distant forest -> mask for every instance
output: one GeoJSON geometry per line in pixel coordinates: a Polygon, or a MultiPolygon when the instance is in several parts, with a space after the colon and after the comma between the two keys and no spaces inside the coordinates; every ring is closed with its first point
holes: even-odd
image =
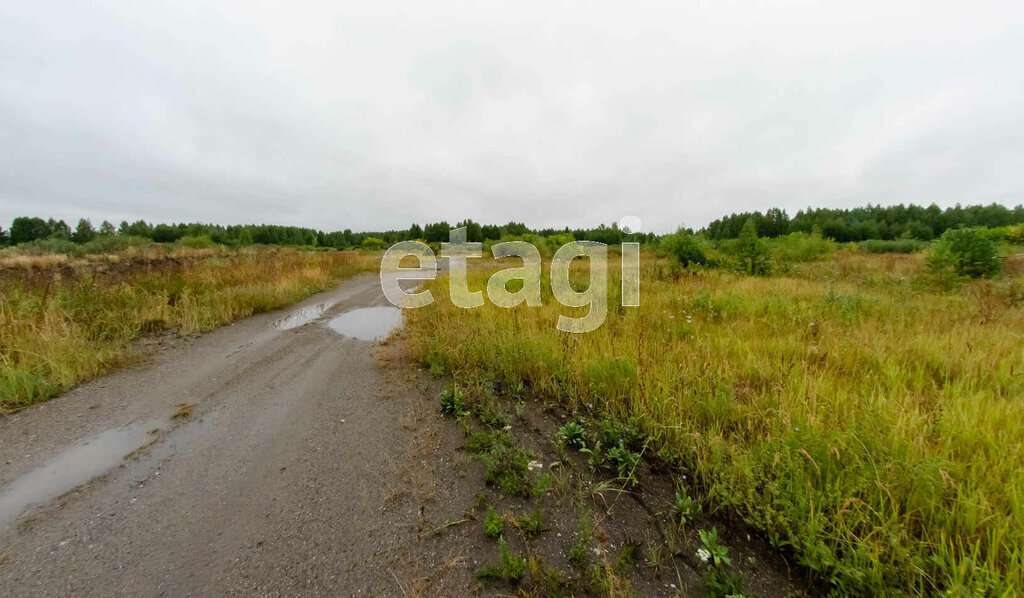
{"type": "MultiPolygon", "coordinates": [[[[652,233],[635,233],[621,229],[615,224],[586,229],[532,229],[523,223],[512,222],[502,225],[482,225],[469,219],[452,225],[445,221],[423,225],[413,224],[409,229],[372,232],[354,232],[349,230],[326,232],[310,228],[274,225],[221,225],[198,223],[152,224],[140,219],[132,223],[125,221],[116,226],[106,220],[96,228],[88,219],[80,219],[74,229],[62,220],[21,217],[14,219],[9,230],[0,229],[0,246],[50,240],[83,244],[104,236],[139,237],[166,244],[180,239],[208,237],[212,242],[235,246],[255,244],[344,248],[361,247],[379,248],[402,240],[420,239],[431,243],[447,241],[450,229],[465,226],[469,242],[478,242],[530,235],[546,237],[570,234],[577,240],[592,240],[612,245],[627,241],[650,242],[658,237],[652,233]]],[[[933,204],[927,207],[903,204],[889,207],[871,206],[850,209],[808,208],[791,217],[783,210],[775,208],[762,212],[735,213],[712,222],[698,232],[710,240],[736,239],[748,219],[753,219],[759,236],[776,237],[795,232],[820,232],[822,236],[841,242],[872,240],[913,239],[927,241],[939,236],[947,229],[978,226],[991,228],[1024,223],[1024,205],[1008,208],[999,204],[951,207],[944,210],[933,204]]]]}
{"type": "Polygon", "coordinates": [[[783,210],[775,208],[766,211],[737,213],[715,220],[701,231],[706,238],[713,240],[733,239],[738,237],[747,220],[753,218],[759,237],[776,237],[795,232],[820,232],[822,236],[840,242],[851,242],[869,240],[915,239],[926,241],[941,236],[944,231],[961,227],[982,227],[993,228],[1024,223],[1024,204],[1011,209],[999,204],[966,206],[957,205],[943,210],[934,204],[927,207],[903,204],[889,207],[871,206],[850,209],[808,208],[791,217],[783,210]]]}
{"type": "Polygon", "coordinates": [[[15,245],[45,240],[52,240],[85,244],[104,236],[137,237],[163,243],[173,242],[183,238],[209,237],[213,242],[233,246],[244,246],[254,244],[331,247],[341,249],[364,246],[376,248],[404,240],[420,239],[431,243],[448,241],[450,229],[466,226],[468,241],[475,242],[528,235],[549,236],[571,234],[575,240],[591,240],[609,244],[616,244],[626,241],[648,242],[657,239],[653,233],[632,233],[619,229],[618,224],[604,225],[588,229],[531,229],[522,223],[510,222],[504,225],[482,225],[471,220],[459,222],[453,226],[445,221],[423,225],[413,224],[409,229],[374,232],[354,232],[348,229],[342,231],[326,232],[310,228],[274,225],[221,225],[198,223],[153,224],[140,220],[130,223],[124,220],[118,227],[105,220],[97,229],[88,219],[80,219],[73,230],[65,221],[32,217],[14,218],[9,231],[0,230],[0,245],[15,245]]]}

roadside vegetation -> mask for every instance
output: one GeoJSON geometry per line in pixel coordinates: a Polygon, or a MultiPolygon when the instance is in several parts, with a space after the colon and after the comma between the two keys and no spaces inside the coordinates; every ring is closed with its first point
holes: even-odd
{"type": "MultiPolygon", "coordinates": [[[[839,594],[1011,595],[1024,584],[1024,263],[1024,207],[870,207],[856,209],[736,214],[696,231],[685,229],[661,237],[609,227],[535,230],[514,222],[499,226],[463,221],[469,242],[529,241],[548,259],[560,245],[575,240],[642,243],[640,308],[621,307],[618,263],[608,264],[608,319],[593,333],[574,335],[557,331],[558,315],[581,317],[589,308],[565,308],[555,301],[545,274],[540,307],[458,309],[449,301],[444,278],[428,283],[436,302],[406,314],[408,345],[425,368],[456,381],[441,397],[441,411],[464,424],[466,452],[481,462],[489,490],[537,506],[510,516],[485,503],[480,509],[486,536],[498,542],[500,559],[478,570],[479,583],[529,584],[552,595],[583,590],[622,594],[628,570],[642,557],[629,545],[594,559],[593,514],[581,513],[568,574],[518,552],[549,525],[540,500],[560,484],[534,447],[523,447],[510,432],[530,399],[569,414],[552,441],[560,462],[587,471],[586,493],[638,491],[645,462],[671,476],[679,534],[644,548],[642,558],[655,572],[674,556],[696,554],[707,592],[730,595],[744,587],[733,554],[721,542],[731,531],[713,524],[691,529],[695,521],[739,519],[839,594]]],[[[59,221],[23,218],[1,233],[0,280],[0,414],[39,402],[132,360],[133,339],[167,330],[185,336],[298,301],[358,272],[377,270],[379,250],[398,240],[448,241],[447,222],[378,233],[325,232],[294,227],[132,224],[70,227],[59,221]]],[[[482,291],[497,261],[480,259],[469,272],[470,289],[482,291]]],[[[576,260],[570,278],[579,291],[590,284],[584,260],[576,260]]]]}
{"type": "Polygon", "coordinates": [[[343,278],[378,268],[378,256],[353,252],[304,252],[291,249],[252,248],[233,250],[221,247],[193,249],[181,245],[130,247],[120,252],[101,255],[93,260],[68,260],[65,255],[7,255],[0,260],[0,414],[43,401],[76,384],[127,363],[133,356],[131,342],[144,334],[169,330],[183,336],[209,330],[245,316],[279,308],[331,287],[343,278]]]}
{"type": "MultiPolygon", "coordinates": [[[[788,233],[768,240],[739,225],[737,238],[713,240],[684,230],[664,238],[642,257],[641,307],[619,308],[618,263],[609,264],[609,317],[601,328],[575,336],[556,331],[558,314],[580,316],[587,310],[562,307],[552,298],[545,271],[542,307],[458,309],[449,301],[444,278],[430,283],[436,302],[407,314],[407,335],[416,357],[434,373],[451,376],[461,384],[520,388],[524,397],[561,406],[576,419],[560,429],[562,450],[584,456],[591,469],[631,486],[631,472],[641,455],[688,481],[676,495],[680,526],[700,512],[737,515],[840,594],[942,593],[959,596],[1011,595],[1024,584],[1024,407],[1024,269],[1015,230],[956,228],[908,250],[903,240],[888,251],[830,240],[817,231],[788,233]]],[[[717,530],[704,529],[701,538],[716,596],[736,588],[727,551],[718,549],[717,530]]],[[[488,480],[527,493],[531,483],[518,479],[528,458],[495,441],[472,443],[518,474],[507,480],[488,464],[488,480]]],[[[484,289],[490,270],[470,269],[470,290],[484,289]]],[[[585,288],[590,278],[583,262],[574,271],[575,288],[585,288]]],[[[509,577],[520,569],[484,571],[490,577],[509,577]]]]}
{"type": "MultiPolygon", "coordinates": [[[[482,536],[479,559],[475,558],[472,574],[476,588],[524,596],[686,596],[698,594],[714,597],[753,595],[805,596],[804,584],[791,578],[782,562],[762,542],[752,541],[744,527],[721,539],[714,518],[702,516],[700,505],[690,497],[690,484],[684,475],[675,480],[647,466],[642,459],[648,438],[630,422],[620,422],[610,417],[589,422],[552,404],[523,401],[524,389],[491,382],[464,387],[454,382],[440,393],[440,413],[456,420],[464,435],[463,451],[481,463],[479,481],[484,485],[460,520],[426,525],[426,533],[438,533],[467,523],[477,530],[462,530],[463,537],[482,536]],[[742,541],[743,547],[730,546],[732,540],[742,541]]],[[[460,463],[460,477],[467,477],[469,467],[460,463]]]]}

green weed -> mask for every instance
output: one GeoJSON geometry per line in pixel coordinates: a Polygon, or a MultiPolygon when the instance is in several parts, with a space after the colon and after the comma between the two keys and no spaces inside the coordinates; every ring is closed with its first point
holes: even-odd
{"type": "Polygon", "coordinates": [[[443,390],[440,396],[440,404],[442,413],[445,415],[461,418],[469,414],[465,398],[462,392],[455,384],[443,390]]]}
{"type": "Polygon", "coordinates": [[[489,505],[487,515],[484,521],[484,529],[486,537],[497,538],[504,532],[504,520],[501,516],[497,514],[493,507],[489,505]]]}

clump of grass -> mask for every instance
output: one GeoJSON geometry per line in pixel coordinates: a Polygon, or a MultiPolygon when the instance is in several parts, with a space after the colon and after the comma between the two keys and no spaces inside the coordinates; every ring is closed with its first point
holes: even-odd
{"type": "Polygon", "coordinates": [[[554,484],[554,479],[552,475],[548,473],[544,473],[538,477],[532,488],[531,492],[535,500],[539,501],[544,496],[545,496],[554,484]]]}
{"type": "Polygon", "coordinates": [[[593,524],[590,513],[586,511],[580,513],[577,524],[577,540],[571,548],[567,556],[569,563],[578,568],[584,568],[589,561],[590,556],[589,547],[592,538],[593,524]]]}
{"type": "Polygon", "coordinates": [[[501,562],[500,566],[496,565],[483,565],[474,572],[474,577],[480,581],[494,581],[499,580],[511,583],[517,583],[522,579],[527,567],[527,561],[524,557],[511,553],[503,536],[498,538],[501,562]]]}
{"type": "Polygon", "coordinates": [[[565,575],[556,568],[544,565],[537,557],[529,557],[527,565],[532,588],[542,596],[549,598],[567,598],[573,594],[565,575]]]}
{"type": "Polygon", "coordinates": [[[483,461],[486,466],[485,478],[488,484],[499,486],[505,494],[529,497],[532,493],[534,488],[529,465],[532,454],[518,447],[510,435],[499,431],[474,433],[466,442],[466,449],[483,461]]]}
{"type": "Polygon", "coordinates": [[[632,540],[627,540],[619,549],[616,553],[614,568],[619,575],[624,575],[631,569],[636,566],[639,561],[640,547],[640,543],[632,540]]]}
{"type": "Polygon", "coordinates": [[[537,508],[532,514],[520,516],[516,521],[516,525],[523,534],[528,537],[536,535],[545,530],[544,515],[543,509],[537,508]]]}
{"type": "Polygon", "coordinates": [[[497,408],[482,403],[477,405],[474,411],[477,416],[483,424],[491,428],[500,430],[505,428],[510,425],[511,419],[508,414],[497,408]]]}
{"type": "Polygon", "coordinates": [[[189,417],[195,405],[185,402],[181,402],[183,403],[178,404],[175,412],[171,415],[171,419],[183,419],[189,417]]]}
{"type": "MultiPolygon", "coordinates": [[[[842,593],[957,592],[1005,593],[1024,585],[1024,498],[1024,428],[1005,424],[1024,420],[1024,351],[1024,302],[981,289],[981,285],[1019,286],[1020,276],[1008,270],[1003,280],[939,284],[926,266],[924,254],[873,254],[842,248],[811,260],[792,262],[785,276],[751,277],[714,269],[681,278],[659,277],[665,262],[646,256],[642,264],[643,300],[639,308],[611,309],[603,327],[574,339],[556,331],[557,316],[584,313],[559,305],[545,287],[542,306],[507,311],[489,304],[475,310],[459,310],[443,294],[444,280],[427,283],[438,299],[431,306],[408,314],[407,330],[417,356],[433,352],[446,369],[482,379],[529,380],[531,396],[572,409],[593,403],[582,415],[589,421],[643,419],[644,442],[659,461],[687,471],[707,506],[739,515],[842,593]],[[629,393],[620,383],[629,377],[629,393]]],[[[593,470],[610,471],[610,450],[619,444],[598,427],[586,446],[593,470]]],[[[615,263],[609,265],[609,303],[615,305],[620,282],[615,263]]],[[[488,271],[470,272],[470,288],[483,288],[488,271]]],[[[631,458],[620,453],[614,469],[631,458]]]]}

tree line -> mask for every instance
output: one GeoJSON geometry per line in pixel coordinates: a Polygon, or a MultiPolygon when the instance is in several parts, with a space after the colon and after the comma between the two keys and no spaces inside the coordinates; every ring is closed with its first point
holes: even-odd
{"type": "MultiPolygon", "coordinates": [[[[103,236],[139,237],[162,243],[170,243],[186,237],[207,237],[215,243],[234,246],[258,244],[270,245],[331,247],[341,249],[364,246],[377,249],[403,240],[424,240],[431,243],[447,242],[451,228],[466,227],[468,242],[479,242],[531,235],[546,237],[569,235],[576,240],[591,240],[613,245],[626,241],[653,242],[659,237],[652,233],[638,233],[620,229],[616,223],[590,228],[532,229],[522,222],[510,222],[503,225],[481,224],[469,219],[451,224],[445,221],[412,226],[401,230],[354,232],[349,229],[330,232],[304,227],[273,225],[222,225],[203,223],[152,224],[142,220],[116,225],[106,220],[97,227],[88,219],[80,219],[73,230],[65,221],[35,217],[19,217],[14,219],[9,230],[0,229],[0,247],[50,239],[84,244],[103,236]]],[[[888,207],[870,205],[853,209],[808,208],[791,217],[784,210],[773,208],[766,211],[735,213],[715,220],[699,232],[711,241],[738,239],[745,224],[752,220],[758,237],[774,238],[796,232],[820,232],[823,237],[842,242],[873,240],[913,239],[928,241],[941,236],[946,230],[978,226],[992,228],[1024,223],[1024,205],[1009,208],[998,204],[965,206],[957,205],[944,210],[933,204],[926,207],[902,204],[888,207]]]]}
{"type": "Polygon", "coordinates": [[[451,228],[466,227],[468,241],[476,242],[528,235],[548,236],[570,234],[577,240],[590,240],[610,244],[617,244],[626,241],[652,242],[656,237],[653,233],[634,233],[619,228],[617,224],[599,226],[594,228],[532,229],[520,222],[512,222],[502,225],[484,225],[468,219],[452,225],[445,221],[421,225],[416,223],[404,230],[357,232],[349,230],[329,232],[303,227],[272,225],[223,225],[200,223],[151,224],[143,220],[133,222],[123,221],[117,226],[105,220],[96,228],[89,219],[80,219],[73,230],[65,221],[35,217],[18,217],[13,220],[9,232],[0,227],[0,245],[16,245],[44,240],[54,240],[84,244],[103,236],[139,237],[162,243],[170,243],[186,237],[207,237],[215,243],[234,246],[246,246],[252,244],[331,247],[341,249],[364,246],[378,248],[405,240],[424,240],[430,243],[447,242],[451,228]]]}
{"type": "Polygon", "coordinates": [[[758,235],[762,237],[779,237],[790,233],[819,231],[823,236],[841,242],[872,240],[914,239],[929,241],[940,236],[947,230],[963,227],[982,227],[993,228],[1024,223],[1024,204],[1011,208],[995,203],[989,205],[955,206],[944,210],[934,204],[924,207],[915,205],[869,206],[849,209],[823,208],[809,208],[799,211],[792,218],[783,210],[774,207],[763,213],[759,211],[737,213],[715,220],[701,231],[706,238],[713,240],[738,239],[746,222],[752,219],[758,235]]]}

